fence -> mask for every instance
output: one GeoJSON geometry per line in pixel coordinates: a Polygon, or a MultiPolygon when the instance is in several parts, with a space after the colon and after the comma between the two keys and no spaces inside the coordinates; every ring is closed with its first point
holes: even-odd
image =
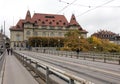
{"type": "Polygon", "coordinates": [[[98,61],[106,63],[110,63],[119,64],[120,66],[120,53],[102,53],[88,52],[80,52],[78,55],[76,52],[70,51],[72,52],[66,51],[60,51],[54,50],[44,49],[46,50],[42,49],[37,50],[37,48],[35,51],[35,49],[32,51],[44,53],[51,54],[59,56],[64,56],[74,58],[81,59],[79,58],[86,60],[98,61]]]}
{"type": "Polygon", "coordinates": [[[4,62],[5,56],[5,52],[6,54],[5,50],[0,56],[0,84],[3,84],[3,80],[4,70],[5,65],[4,67],[5,62],[4,64],[5,60],[4,62]]]}
{"type": "Polygon", "coordinates": [[[76,76],[72,74],[70,74],[66,72],[56,68],[47,64],[44,64],[42,63],[38,60],[22,54],[17,52],[14,52],[14,54],[21,62],[24,66],[29,67],[29,70],[32,70],[36,75],[36,76],[41,78],[45,83],[46,84],[64,84],[62,83],[57,83],[62,81],[57,81],[55,80],[59,78],[59,80],[61,80],[67,83],[68,84],[95,84],[93,83],[92,82],[76,76]],[[53,76],[54,74],[54,78],[53,76]]]}

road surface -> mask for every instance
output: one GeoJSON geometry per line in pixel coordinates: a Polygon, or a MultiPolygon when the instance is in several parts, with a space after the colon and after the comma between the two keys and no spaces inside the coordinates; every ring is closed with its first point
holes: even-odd
{"type": "Polygon", "coordinates": [[[35,52],[23,51],[17,51],[20,53],[24,54],[28,56],[30,56],[37,59],[38,60],[46,64],[48,64],[57,68],[63,70],[67,72],[75,75],[88,80],[94,82],[96,84],[120,84],[120,65],[111,64],[96,62],[84,60],[76,59],[74,58],[62,57],[54,55],[39,53],[35,52]]]}

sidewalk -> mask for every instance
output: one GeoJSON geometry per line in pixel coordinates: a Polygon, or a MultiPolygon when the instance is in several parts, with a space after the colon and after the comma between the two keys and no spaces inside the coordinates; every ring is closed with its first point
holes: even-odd
{"type": "Polygon", "coordinates": [[[7,53],[5,54],[6,56],[6,60],[5,69],[4,73],[3,84],[39,84],[37,82],[31,75],[20,63],[13,55],[11,56],[12,55],[7,55],[7,53]]]}

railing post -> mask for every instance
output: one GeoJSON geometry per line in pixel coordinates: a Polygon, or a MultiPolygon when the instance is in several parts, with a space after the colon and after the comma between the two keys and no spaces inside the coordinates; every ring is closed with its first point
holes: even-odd
{"type": "Polygon", "coordinates": [[[69,82],[69,84],[75,84],[73,79],[70,79],[69,82]]]}
{"type": "Polygon", "coordinates": [[[104,63],[106,63],[106,55],[104,53],[104,63]]]}
{"type": "Polygon", "coordinates": [[[95,61],[95,53],[93,56],[93,61],[95,61]]]}
{"type": "Polygon", "coordinates": [[[86,60],[86,56],[84,54],[84,60],[86,60]]]}
{"type": "Polygon", "coordinates": [[[49,84],[49,69],[50,68],[46,67],[46,84],[49,84]]]}
{"type": "Polygon", "coordinates": [[[38,67],[38,63],[36,61],[35,66],[36,70],[38,67]]]}
{"type": "Polygon", "coordinates": [[[29,63],[31,64],[31,59],[29,59],[29,63]]]}
{"type": "Polygon", "coordinates": [[[120,64],[120,55],[119,57],[119,66],[120,64]]]}

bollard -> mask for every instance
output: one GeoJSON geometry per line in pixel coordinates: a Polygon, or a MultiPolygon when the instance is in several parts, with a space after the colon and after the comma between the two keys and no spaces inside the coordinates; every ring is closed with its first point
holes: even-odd
{"type": "Polygon", "coordinates": [[[49,69],[50,68],[46,67],[46,84],[49,84],[49,69]]]}
{"type": "Polygon", "coordinates": [[[75,84],[73,79],[70,79],[69,82],[69,84],[75,84]]]}

